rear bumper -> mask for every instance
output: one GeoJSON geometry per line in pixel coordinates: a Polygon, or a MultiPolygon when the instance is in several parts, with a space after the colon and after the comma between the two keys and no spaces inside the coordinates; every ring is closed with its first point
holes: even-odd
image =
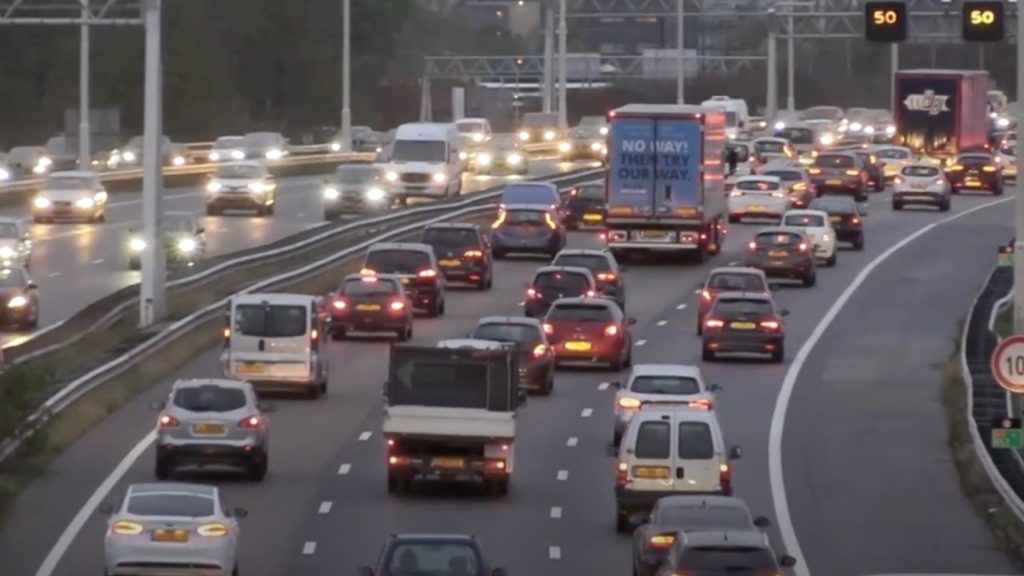
{"type": "Polygon", "coordinates": [[[340,330],[361,331],[379,331],[404,329],[410,322],[406,314],[390,315],[386,313],[351,313],[339,316],[332,316],[329,329],[332,333],[336,333],[340,330]]]}
{"type": "Polygon", "coordinates": [[[907,204],[941,204],[945,197],[941,192],[923,191],[899,190],[893,192],[892,200],[907,204]]]}
{"type": "Polygon", "coordinates": [[[266,450],[264,446],[254,441],[249,441],[242,443],[217,443],[213,442],[201,443],[197,442],[179,443],[157,443],[156,450],[158,455],[172,458],[177,465],[191,465],[221,463],[236,465],[244,465],[252,461],[266,456],[266,450]]]}
{"type": "Polygon", "coordinates": [[[843,242],[851,242],[863,238],[864,232],[862,228],[834,228],[837,240],[843,242]]]}
{"type": "Polygon", "coordinates": [[[486,275],[489,267],[483,262],[471,264],[464,262],[456,267],[441,267],[441,271],[446,280],[455,281],[470,281],[475,282],[483,279],[486,275]]]}
{"type": "Polygon", "coordinates": [[[608,362],[618,360],[622,352],[623,343],[619,342],[610,342],[590,341],[592,347],[588,350],[570,350],[566,348],[566,342],[559,342],[552,345],[557,362],[581,362],[604,361],[608,362]]]}
{"type": "Polygon", "coordinates": [[[536,363],[525,366],[520,365],[519,372],[519,387],[532,390],[538,390],[546,386],[550,378],[551,373],[554,369],[554,362],[546,362],[542,363],[536,363]]]}
{"type": "Polygon", "coordinates": [[[557,251],[561,248],[561,241],[559,236],[553,234],[548,236],[537,238],[524,238],[510,237],[502,235],[495,235],[493,238],[492,250],[510,253],[549,253],[557,251]]]}
{"type": "Polygon", "coordinates": [[[790,260],[782,263],[775,263],[769,260],[751,259],[746,261],[744,265],[760,269],[770,278],[786,279],[803,278],[808,276],[814,272],[813,266],[809,258],[804,260],[794,261],[790,260]]]}
{"type": "Polygon", "coordinates": [[[993,177],[989,178],[982,178],[978,179],[976,185],[973,181],[969,186],[965,180],[961,180],[951,181],[951,184],[954,189],[961,190],[994,190],[998,188],[1001,183],[999,177],[993,177]]]}
{"type": "Polygon", "coordinates": [[[784,336],[773,334],[766,334],[758,332],[747,333],[725,332],[717,332],[713,333],[705,332],[703,339],[704,349],[721,352],[771,353],[782,347],[784,342],[784,336]]]}
{"type": "Polygon", "coordinates": [[[812,181],[820,194],[848,194],[853,195],[861,192],[866,185],[861,180],[857,179],[834,178],[816,179],[812,181]],[[838,180],[842,183],[837,184],[829,182],[838,180]]]}

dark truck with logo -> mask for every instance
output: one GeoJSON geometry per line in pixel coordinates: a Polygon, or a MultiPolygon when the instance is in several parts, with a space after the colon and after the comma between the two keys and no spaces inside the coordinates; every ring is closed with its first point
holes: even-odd
{"type": "Polygon", "coordinates": [[[988,75],[986,71],[922,69],[898,71],[895,78],[896,86],[893,108],[896,131],[895,145],[909,147],[915,154],[928,158],[949,161],[962,152],[981,149],[986,145],[988,128],[987,103],[988,75]]]}

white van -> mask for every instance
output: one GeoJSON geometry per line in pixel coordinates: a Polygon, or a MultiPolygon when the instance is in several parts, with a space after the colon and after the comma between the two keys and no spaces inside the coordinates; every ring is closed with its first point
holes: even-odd
{"type": "Polygon", "coordinates": [[[459,132],[463,137],[465,145],[469,147],[477,146],[490,141],[492,134],[491,126],[488,119],[480,117],[474,117],[470,118],[464,118],[456,121],[455,124],[459,132]]]}
{"type": "Polygon", "coordinates": [[[695,410],[685,406],[675,407],[662,407],[650,405],[642,408],[632,419],[620,444],[616,474],[616,524],[618,533],[629,532],[631,525],[631,515],[648,513],[659,498],[672,495],[715,494],[732,495],[730,459],[739,459],[741,455],[740,447],[732,447],[727,453],[722,433],[715,412],[695,410]]]}
{"type": "Polygon", "coordinates": [[[229,303],[227,323],[223,331],[224,349],[222,360],[225,377],[248,381],[258,390],[288,391],[303,387],[314,400],[326,392],[329,373],[327,361],[321,354],[325,333],[320,300],[314,296],[295,294],[248,294],[233,297],[229,303]]]}
{"type": "Polygon", "coordinates": [[[454,123],[410,123],[399,126],[396,132],[385,174],[386,181],[393,196],[401,200],[408,197],[420,197],[441,198],[460,194],[462,186],[464,140],[454,123]]]}
{"type": "Polygon", "coordinates": [[[722,95],[716,95],[705,101],[700,105],[703,107],[717,107],[725,110],[727,135],[731,140],[739,137],[741,133],[750,132],[749,119],[750,119],[748,107],[745,100],[722,95]]]}

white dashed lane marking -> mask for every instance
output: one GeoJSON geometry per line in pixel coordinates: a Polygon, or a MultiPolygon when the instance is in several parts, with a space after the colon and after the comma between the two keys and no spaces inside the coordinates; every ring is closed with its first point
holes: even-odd
{"type": "Polygon", "coordinates": [[[561,559],[561,550],[559,546],[549,546],[549,558],[552,560],[557,560],[561,559]]]}
{"type": "Polygon", "coordinates": [[[668,321],[664,320],[660,320],[662,321],[658,321],[656,325],[660,327],[660,326],[664,326],[668,324],[668,321]]]}
{"type": "Polygon", "coordinates": [[[687,304],[683,303],[676,306],[676,310],[683,310],[687,308],[687,304]]]}
{"type": "Polygon", "coordinates": [[[581,413],[581,417],[585,418],[589,418],[592,415],[593,411],[591,408],[584,408],[581,413]]]}
{"type": "Polygon", "coordinates": [[[556,478],[560,481],[564,481],[568,479],[569,472],[566,470],[558,470],[556,478]]]}
{"type": "Polygon", "coordinates": [[[49,278],[54,278],[60,276],[60,272],[52,272],[46,276],[49,278]]]}
{"type": "Polygon", "coordinates": [[[359,441],[364,442],[368,440],[372,435],[372,431],[365,431],[361,433],[359,437],[358,436],[359,441]]]}
{"type": "Polygon", "coordinates": [[[601,382],[598,386],[598,390],[606,390],[609,388],[610,384],[609,382],[601,382]]]}
{"type": "Polygon", "coordinates": [[[352,466],[348,463],[344,463],[339,467],[338,472],[339,475],[347,475],[350,471],[352,466]]]}
{"type": "Polygon", "coordinates": [[[317,546],[317,542],[309,541],[304,544],[302,551],[303,555],[312,555],[315,553],[317,546]]]}
{"type": "Polygon", "coordinates": [[[318,513],[322,515],[329,514],[334,504],[330,501],[324,501],[319,505],[318,513]]]}
{"type": "Polygon", "coordinates": [[[644,346],[647,342],[647,340],[645,339],[640,339],[642,340],[638,340],[635,344],[637,346],[644,346]]]}
{"type": "Polygon", "coordinates": [[[555,519],[560,519],[562,516],[562,507],[552,507],[550,511],[550,518],[555,519]]]}
{"type": "Polygon", "coordinates": [[[569,437],[567,441],[567,446],[570,447],[574,447],[578,445],[579,438],[575,437],[569,437]]]}
{"type": "Polygon", "coordinates": [[[92,264],[101,264],[105,262],[105,260],[101,258],[100,258],[92,261],[92,264]]]}

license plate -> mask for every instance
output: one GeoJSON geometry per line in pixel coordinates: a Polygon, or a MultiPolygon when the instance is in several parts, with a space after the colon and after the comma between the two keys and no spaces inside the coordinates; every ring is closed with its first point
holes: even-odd
{"type": "Polygon", "coordinates": [[[195,425],[195,432],[198,434],[226,434],[226,427],[224,424],[216,423],[203,423],[195,425]]]}
{"type": "Polygon", "coordinates": [[[664,240],[668,238],[667,232],[663,231],[643,231],[643,237],[648,240],[664,240]]]}
{"type": "Polygon", "coordinates": [[[784,250],[774,250],[770,251],[769,256],[774,257],[783,257],[788,255],[788,253],[784,250]]]}
{"type": "Polygon", "coordinates": [[[265,372],[266,368],[264,364],[258,363],[241,363],[236,365],[236,372],[243,374],[261,374],[265,372]]]}
{"type": "Polygon", "coordinates": [[[639,466],[633,468],[633,476],[639,478],[661,479],[665,479],[669,478],[669,469],[665,467],[647,467],[639,466]]]}
{"type": "Polygon", "coordinates": [[[165,542],[175,542],[180,543],[188,541],[188,532],[180,529],[176,530],[158,529],[153,531],[152,536],[152,541],[165,542]]]}
{"type": "Polygon", "coordinates": [[[754,205],[749,208],[750,213],[751,212],[765,212],[767,207],[759,205],[754,205]]]}
{"type": "Polygon", "coordinates": [[[591,342],[572,341],[565,344],[565,349],[572,351],[586,351],[591,350],[592,346],[591,342]]]}
{"type": "Polygon", "coordinates": [[[830,216],[830,221],[834,223],[842,222],[843,218],[840,216],[832,216],[831,218],[830,216]]]}
{"type": "Polygon", "coordinates": [[[382,307],[378,304],[360,304],[356,306],[356,311],[380,311],[382,307]]]}
{"type": "Polygon", "coordinates": [[[443,260],[439,261],[439,265],[446,267],[456,267],[461,264],[461,260],[452,259],[454,260],[443,260]]]}
{"type": "Polygon", "coordinates": [[[405,285],[410,283],[410,279],[409,278],[402,277],[400,280],[401,284],[405,285]]]}
{"type": "Polygon", "coordinates": [[[756,324],[749,322],[734,322],[730,325],[732,329],[745,330],[752,330],[756,329],[756,324]]]}
{"type": "Polygon", "coordinates": [[[599,214],[585,214],[582,218],[586,221],[601,221],[603,218],[603,216],[599,214]]]}
{"type": "Polygon", "coordinates": [[[965,185],[970,187],[981,186],[981,184],[980,180],[974,179],[968,179],[965,181],[965,185]]]}
{"type": "Polygon", "coordinates": [[[843,185],[843,181],[842,180],[834,179],[830,179],[832,180],[827,180],[826,184],[829,185],[843,185]]]}
{"type": "Polygon", "coordinates": [[[436,458],[432,460],[432,466],[439,468],[460,469],[465,467],[465,460],[458,458],[436,458]]]}

